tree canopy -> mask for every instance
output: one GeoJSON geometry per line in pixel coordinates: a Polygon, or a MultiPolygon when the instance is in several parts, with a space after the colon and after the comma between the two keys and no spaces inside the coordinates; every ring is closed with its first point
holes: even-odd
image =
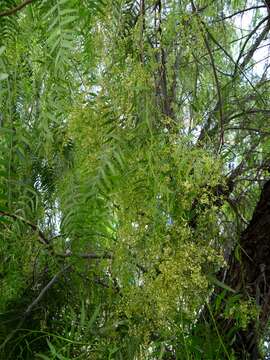
{"type": "Polygon", "coordinates": [[[162,360],[177,359],[268,359],[270,294],[270,124],[269,40],[270,20],[270,1],[233,0],[1,0],[0,5],[0,329],[0,359],[61,359],[162,360]]]}

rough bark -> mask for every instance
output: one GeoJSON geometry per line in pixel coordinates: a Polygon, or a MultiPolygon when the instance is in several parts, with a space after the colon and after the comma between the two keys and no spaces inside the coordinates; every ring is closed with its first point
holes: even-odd
{"type": "MultiPolygon", "coordinates": [[[[270,303],[270,180],[265,183],[261,195],[253,214],[251,221],[240,237],[240,242],[238,246],[240,250],[240,261],[233,257],[232,258],[226,275],[222,280],[239,294],[243,300],[248,300],[258,305],[259,313],[257,319],[251,319],[246,329],[240,329],[236,331],[234,341],[231,345],[238,359],[261,359],[259,352],[259,341],[261,340],[269,319],[270,303]]],[[[226,319],[221,315],[216,315],[215,320],[221,334],[225,337],[229,333],[233,333],[233,328],[236,325],[234,319],[226,319]]],[[[227,299],[225,298],[224,304],[227,299]]]]}

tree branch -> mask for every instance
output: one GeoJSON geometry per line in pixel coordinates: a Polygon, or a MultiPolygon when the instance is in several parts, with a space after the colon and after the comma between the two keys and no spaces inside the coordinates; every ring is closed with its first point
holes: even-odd
{"type": "Polygon", "coordinates": [[[21,327],[27,317],[31,313],[33,309],[40,301],[44,296],[47,291],[56,283],[61,275],[69,269],[71,268],[71,265],[67,265],[69,266],[66,266],[62,269],[56,274],[53,277],[41,291],[39,294],[27,308],[23,314],[23,316],[21,320],[15,328],[7,337],[4,342],[0,345],[0,349],[3,349],[6,345],[13,337],[21,327]]]}
{"type": "Polygon", "coordinates": [[[49,245],[49,241],[43,232],[39,229],[37,225],[36,225],[24,218],[18,215],[9,213],[5,211],[0,210],[0,215],[11,218],[15,220],[17,220],[21,221],[25,224],[32,228],[32,230],[33,230],[38,233],[39,239],[41,243],[45,245],[49,245]]]}
{"type": "Polygon", "coordinates": [[[246,154],[244,154],[242,160],[236,168],[228,174],[226,175],[227,181],[233,183],[238,176],[244,173],[246,169],[245,165],[247,162],[252,156],[255,150],[258,145],[258,143],[254,143],[250,148],[246,154]]]}
{"type": "Polygon", "coordinates": [[[249,34],[242,47],[239,54],[237,61],[236,60],[234,75],[236,76],[238,69],[239,66],[242,70],[247,64],[265,36],[269,30],[269,15],[266,16],[266,17],[261,20],[249,34]],[[262,24],[266,22],[267,21],[268,22],[265,28],[259,36],[252,47],[251,47],[241,65],[239,65],[241,59],[247,44],[252,37],[260,27],[262,24]]]}
{"type": "Polygon", "coordinates": [[[224,130],[231,130],[248,131],[257,132],[257,133],[265,135],[270,135],[270,132],[265,131],[260,129],[247,127],[243,127],[239,126],[241,127],[229,127],[224,130]]]}
{"type": "Polygon", "coordinates": [[[30,4],[35,0],[26,0],[22,2],[22,3],[11,9],[3,11],[4,12],[0,12],[0,17],[8,16],[12,15],[16,13],[20,10],[22,9],[29,4],[30,4]]]}
{"type": "Polygon", "coordinates": [[[267,115],[269,115],[270,113],[270,109],[249,109],[249,110],[238,113],[237,113],[233,115],[228,118],[228,122],[232,120],[240,117],[244,115],[248,115],[261,113],[267,115]]]}
{"type": "Polygon", "coordinates": [[[270,27],[269,20],[268,22],[264,29],[261,33],[256,40],[253,45],[248,52],[240,65],[240,68],[243,69],[248,64],[256,50],[260,47],[259,46],[266,36],[269,31],[270,27]]]}
{"type": "Polygon", "coordinates": [[[251,10],[256,10],[260,8],[264,8],[267,6],[265,5],[259,5],[257,6],[252,6],[248,8],[240,10],[236,12],[225,17],[221,17],[223,18],[217,20],[216,22],[220,22],[226,20],[243,13],[251,10]]]}

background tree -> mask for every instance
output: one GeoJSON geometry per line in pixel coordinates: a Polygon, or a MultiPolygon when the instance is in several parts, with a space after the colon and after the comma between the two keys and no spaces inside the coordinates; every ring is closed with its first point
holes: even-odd
{"type": "Polygon", "coordinates": [[[0,134],[0,213],[1,241],[0,354],[3,359],[250,359],[267,358],[269,303],[269,200],[269,84],[268,43],[270,5],[268,1],[196,1],[156,0],[124,1],[73,0],[19,1],[5,0],[0,3],[0,134]],[[257,60],[263,49],[267,49],[265,58],[257,60]]]}

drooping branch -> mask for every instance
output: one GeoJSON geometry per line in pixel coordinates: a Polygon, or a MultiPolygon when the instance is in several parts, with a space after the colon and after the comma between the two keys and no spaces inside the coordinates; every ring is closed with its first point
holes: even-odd
{"type": "Polygon", "coordinates": [[[26,0],[24,1],[20,4],[15,7],[8,10],[7,10],[0,12],[0,17],[8,16],[12,15],[16,13],[22,9],[29,4],[30,4],[35,0],[26,0]]]}

